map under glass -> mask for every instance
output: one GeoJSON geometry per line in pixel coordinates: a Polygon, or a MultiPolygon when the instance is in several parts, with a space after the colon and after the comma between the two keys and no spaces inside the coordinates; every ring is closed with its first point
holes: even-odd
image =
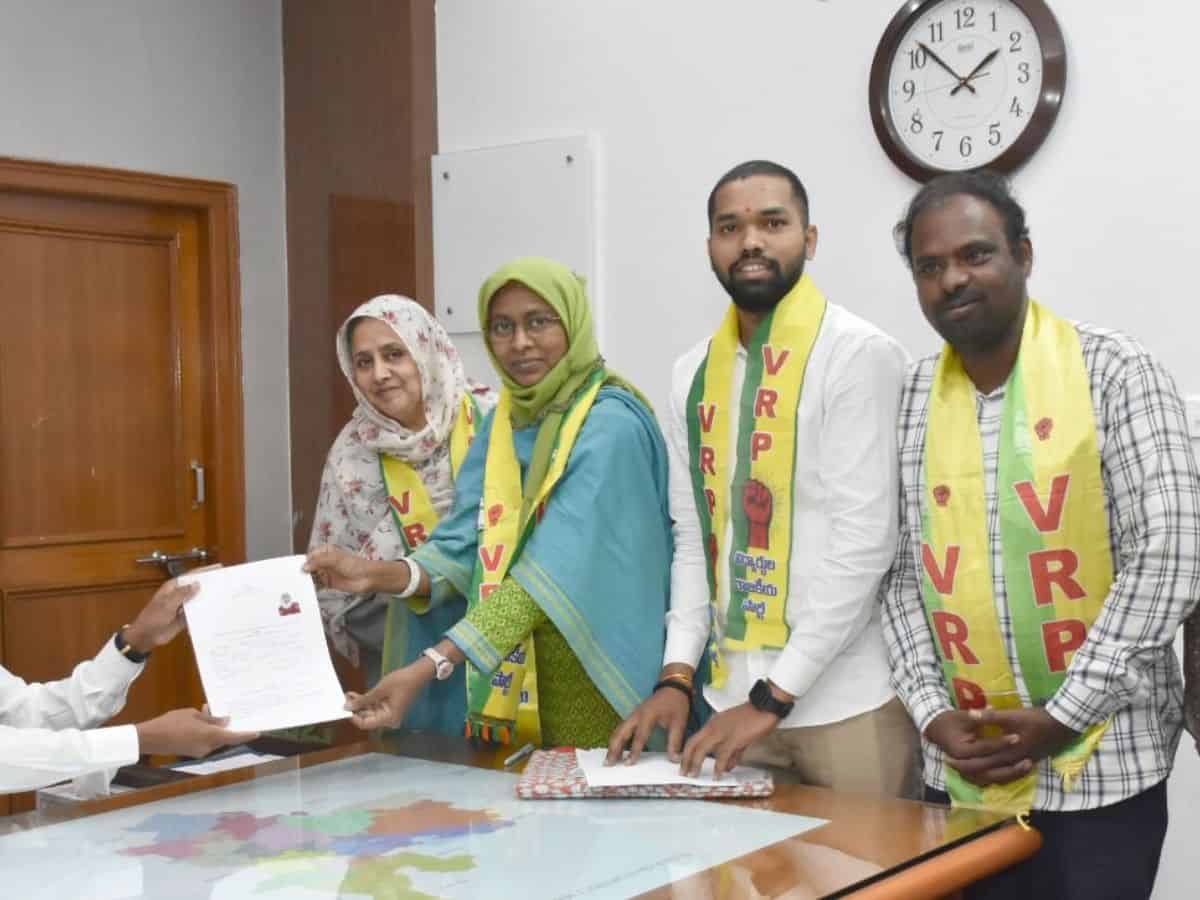
{"type": "Polygon", "coordinates": [[[627,898],[824,824],[822,820],[738,806],[691,800],[517,800],[514,774],[377,754],[371,754],[0,837],[4,896],[31,898],[85,897],[100,900],[127,898],[310,900],[321,897],[370,898],[627,898]]]}

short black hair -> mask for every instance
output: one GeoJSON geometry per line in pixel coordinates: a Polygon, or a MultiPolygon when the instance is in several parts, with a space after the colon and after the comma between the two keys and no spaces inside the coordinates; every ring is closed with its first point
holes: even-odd
{"type": "Polygon", "coordinates": [[[1023,260],[1022,241],[1029,238],[1025,211],[1013,196],[1009,179],[991,170],[981,169],[946,174],[937,176],[924,185],[911,200],[903,219],[894,227],[893,234],[897,248],[910,268],[912,264],[912,232],[916,218],[929,209],[940,205],[955,195],[971,195],[991,205],[1003,219],[1006,237],[1013,257],[1019,261],[1023,260]]]}
{"type": "Polygon", "coordinates": [[[707,205],[707,216],[710,227],[715,213],[716,193],[727,183],[759,175],[765,175],[783,177],[790,183],[793,194],[803,213],[806,226],[809,219],[808,195],[804,186],[796,174],[785,166],[766,160],[751,160],[737,165],[724,174],[716,183],[709,194],[707,205]]]}

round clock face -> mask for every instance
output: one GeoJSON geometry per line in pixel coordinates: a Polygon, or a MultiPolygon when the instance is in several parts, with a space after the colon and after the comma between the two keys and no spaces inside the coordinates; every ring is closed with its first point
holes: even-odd
{"type": "Polygon", "coordinates": [[[872,75],[872,101],[877,131],[890,155],[914,177],[989,166],[1007,155],[1011,168],[1036,148],[1056,114],[1065,72],[1058,29],[1044,4],[1003,0],[928,0],[909,4],[897,15],[880,45],[872,75]],[[1047,52],[1042,36],[1025,7],[1048,19],[1057,40],[1050,74],[1058,83],[1059,92],[1047,96],[1047,52]],[[897,155],[906,156],[910,165],[904,165],[897,155]],[[887,134],[880,133],[882,117],[887,134]]]}

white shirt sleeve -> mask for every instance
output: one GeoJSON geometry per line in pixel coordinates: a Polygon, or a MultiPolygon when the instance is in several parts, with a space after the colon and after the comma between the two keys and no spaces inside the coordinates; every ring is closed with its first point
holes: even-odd
{"type": "Polygon", "coordinates": [[[898,483],[897,442],[895,424],[907,360],[903,350],[891,340],[874,336],[832,365],[824,399],[826,406],[819,442],[818,476],[824,483],[824,541],[803,594],[789,600],[800,605],[788,615],[793,627],[788,641],[771,668],[769,679],[790,694],[803,696],[828,666],[859,635],[879,609],[878,587],[893,558],[897,534],[898,483]]]}
{"type": "Polygon", "coordinates": [[[693,352],[681,359],[675,368],[670,396],[669,416],[665,430],[669,456],[669,506],[673,525],[674,551],[672,564],[670,609],[667,616],[667,634],[663,664],[682,663],[696,667],[710,638],[710,595],[700,523],[696,510],[689,463],[686,413],[684,407],[695,370],[704,357],[693,352]]]}
{"type": "Polygon", "coordinates": [[[102,769],[112,769],[138,761],[139,749],[136,730],[132,725],[87,730],[109,719],[124,706],[127,691],[144,667],[124,658],[109,640],[94,659],[80,663],[69,678],[54,682],[29,684],[0,667],[0,793],[29,790],[102,769]]]}

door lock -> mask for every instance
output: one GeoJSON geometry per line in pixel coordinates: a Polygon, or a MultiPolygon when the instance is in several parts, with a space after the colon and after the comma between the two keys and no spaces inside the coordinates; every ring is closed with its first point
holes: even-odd
{"type": "Polygon", "coordinates": [[[182,553],[172,554],[163,553],[157,549],[147,556],[136,558],[135,563],[139,565],[162,565],[170,577],[175,577],[184,571],[187,563],[205,561],[212,557],[208,549],[194,546],[191,550],[182,553]]]}

